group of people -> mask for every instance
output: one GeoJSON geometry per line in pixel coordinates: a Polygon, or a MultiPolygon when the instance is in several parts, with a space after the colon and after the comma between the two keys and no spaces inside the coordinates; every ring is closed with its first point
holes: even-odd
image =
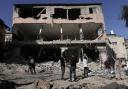
{"type": "MultiPolygon", "coordinates": [[[[64,76],[66,64],[67,61],[67,59],[70,66],[69,68],[70,70],[70,75],[69,73],[70,81],[75,81],[76,79],[76,72],[77,62],[79,62],[75,60],[79,59],[74,55],[70,55],[70,56],[68,59],[67,56],[64,52],[61,56],[60,61],[62,75],[61,73],[61,79],[64,79],[64,76]]],[[[83,69],[83,78],[89,77],[88,76],[88,74],[90,71],[88,67],[88,60],[86,59],[88,59],[85,53],[82,58],[82,65],[81,65],[83,69]]],[[[118,78],[121,78],[122,65],[120,64],[122,64],[120,59],[117,59],[115,63],[115,68],[114,68],[116,72],[116,76],[114,77],[118,78]]],[[[36,67],[34,60],[34,59],[31,55],[29,58],[29,64],[28,62],[29,68],[29,70],[31,74],[36,74],[35,65],[36,67]]],[[[111,65],[108,63],[104,64],[107,65],[111,65]]],[[[109,67],[105,66],[109,69],[111,68],[109,67]]],[[[127,65],[125,68],[127,68],[127,71],[128,69],[127,65]]]]}
{"type": "MultiPolygon", "coordinates": [[[[70,71],[70,81],[75,81],[76,79],[76,66],[77,62],[76,61],[76,57],[73,55],[71,55],[71,59],[69,59],[70,71]]],[[[65,67],[66,60],[66,56],[67,55],[63,54],[60,59],[61,71],[62,71],[61,78],[62,79],[64,79],[65,67]]],[[[34,59],[31,55],[29,58],[29,64],[28,62],[29,68],[29,70],[31,74],[36,74],[35,65],[36,67],[34,60],[34,59]]],[[[82,63],[83,63],[84,73],[84,78],[87,77],[88,77],[89,69],[87,65],[87,59],[85,55],[84,55],[82,63]]]]}
{"type": "MultiPolygon", "coordinates": [[[[76,57],[77,59],[77,57],[73,55],[71,55],[71,59],[67,59],[69,60],[70,70],[70,81],[75,81],[76,79],[76,69],[77,65],[76,67],[77,63],[76,59],[77,61],[76,57]]],[[[82,64],[84,72],[83,75],[84,78],[88,77],[88,74],[90,71],[87,64],[88,64],[87,59],[85,55],[83,55],[83,58],[82,63],[84,64],[82,64]]],[[[64,78],[65,69],[66,57],[64,53],[61,58],[61,68],[62,74],[61,79],[65,79],[64,78]]]]}

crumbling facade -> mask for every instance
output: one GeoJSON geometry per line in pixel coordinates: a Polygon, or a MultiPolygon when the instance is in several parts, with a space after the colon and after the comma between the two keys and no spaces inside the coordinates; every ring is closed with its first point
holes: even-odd
{"type": "MultiPolygon", "coordinates": [[[[102,11],[102,5],[99,3],[94,3],[90,4],[16,4],[14,5],[13,20],[13,31],[14,35],[13,38],[22,45],[21,48],[21,52],[25,49],[26,51],[26,47],[28,50],[29,48],[37,53],[37,54],[29,52],[30,54],[27,55],[32,55],[34,54],[36,58],[41,58],[49,60],[52,58],[55,59],[64,50],[63,47],[67,47],[78,46],[82,48],[82,54],[86,53],[88,57],[95,61],[95,60],[99,58],[100,53],[102,53],[102,50],[106,49],[106,42],[105,40],[106,36],[104,28],[105,28],[104,21],[104,19],[102,11]],[[31,45],[35,45],[37,46],[35,50],[30,47],[34,47],[31,45]],[[38,48],[39,48],[38,52],[35,51],[38,48]],[[49,56],[53,56],[51,57],[49,59],[49,56]],[[101,51],[101,52],[97,52],[100,51],[101,51]]],[[[101,59],[103,59],[102,56],[101,59]]],[[[22,54],[25,55],[27,54],[22,54]]]]}
{"type": "Polygon", "coordinates": [[[107,34],[107,36],[109,40],[109,45],[111,48],[111,50],[112,48],[115,53],[116,55],[117,60],[118,59],[128,60],[127,59],[127,53],[126,49],[125,42],[124,38],[115,34],[107,34]]]}

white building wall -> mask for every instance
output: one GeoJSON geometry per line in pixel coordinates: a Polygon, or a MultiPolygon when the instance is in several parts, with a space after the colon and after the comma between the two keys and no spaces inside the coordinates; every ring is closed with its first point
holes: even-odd
{"type": "Polygon", "coordinates": [[[123,58],[127,59],[127,53],[125,45],[124,38],[119,36],[113,35],[108,35],[108,38],[110,42],[109,41],[109,45],[113,50],[116,54],[116,58],[123,58]]]}
{"type": "MultiPolygon", "coordinates": [[[[127,51],[127,58],[128,58],[128,48],[126,48],[126,51],[127,51]]],[[[128,60],[128,59],[127,60],[128,60]]]]}

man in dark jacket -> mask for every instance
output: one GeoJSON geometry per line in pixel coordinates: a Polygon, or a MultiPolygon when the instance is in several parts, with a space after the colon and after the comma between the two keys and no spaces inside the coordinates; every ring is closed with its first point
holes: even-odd
{"type": "Polygon", "coordinates": [[[62,72],[61,79],[64,79],[65,67],[65,57],[62,55],[60,62],[61,62],[61,70],[62,72]]]}
{"type": "Polygon", "coordinates": [[[75,56],[73,55],[71,55],[70,64],[70,81],[75,81],[76,79],[76,63],[75,56]]]}

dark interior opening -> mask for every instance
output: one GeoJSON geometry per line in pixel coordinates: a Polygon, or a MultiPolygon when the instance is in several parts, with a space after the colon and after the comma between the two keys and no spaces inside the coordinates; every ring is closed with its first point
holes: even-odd
{"type": "Polygon", "coordinates": [[[78,18],[79,18],[80,13],[80,9],[69,9],[68,12],[68,16],[69,20],[74,20],[78,18]]]}
{"type": "Polygon", "coordinates": [[[18,11],[19,17],[25,18],[29,17],[33,17],[37,19],[41,17],[37,17],[38,14],[44,9],[45,9],[41,14],[46,14],[46,9],[45,8],[33,8],[30,6],[26,7],[20,7],[18,11]]]}
{"type": "Polygon", "coordinates": [[[60,59],[61,55],[61,49],[59,48],[50,47],[46,47],[41,50],[41,54],[38,60],[38,62],[43,62],[52,61],[56,62],[60,59]]]}
{"type": "Polygon", "coordinates": [[[88,61],[90,62],[92,61],[96,62],[99,58],[99,52],[97,48],[94,46],[90,46],[92,47],[85,47],[84,46],[83,51],[87,56],[90,60],[88,61]]]}
{"type": "MultiPolygon", "coordinates": [[[[30,55],[31,56],[35,59],[36,64],[37,63],[40,63],[45,62],[52,61],[56,62],[60,60],[61,56],[61,49],[58,47],[49,47],[49,46],[41,48],[43,47],[39,46],[33,46],[35,45],[31,46],[33,45],[29,46],[31,45],[25,45],[27,46],[23,46],[21,49],[21,54],[27,61],[30,55]]],[[[97,48],[95,47],[97,46],[89,46],[87,47],[83,47],[83,53],[86,54],[89,59],[88,63],[89,62],[93,62],[91,61],[95,62],[99,61],[99,52],[97,48]]],[[[70,58],[72,53],[73,54],[74,54],[76,58],[79,56],[79,58],[82,58],[82,55],[79,55],[79,51],[76,49],[69,49],[67,52],[66,57],[68,60],[65,60],[68,62],[70,58]]]]}
{"type": "Polygon", "coordinates": [[[92,14],[93,12],[93,8],[89,8],[89,13],[92,14]]]}
{"type": "Polygon", "coordinates": [[[19,13],[19,17],[25,18],[30,17],[32,17],[33,13],[32,12],[32,8],[30,7],[26,7],[22,8],[19,8],[18,15],[19,13]]]}
{"type": "Polygon", "coordinates": [[[54,10],[55,12],[54,13],[56,14],[53,14],[53,18],[57,18],[55,19],[60,18],[66,19],[66,9],[59,8],[55,8],[54,10]]]}
{"type": "Polygon", "coordinates": [[[30,57],[28,56],[31,56],[36,60],[40,47],[39,46],[29,45],[24,45],[26,46],[22,46],[21,49],[21,56],[23,56],[26,60],[30,57]]]}
{"type": "Polygon", "coordinates": [[[33,45],[29,46],[31,45],[25,45],[27,46],[23,46],[21,49],[21,54],[27,61],[30,55],[31,56],[35,59],[35,62],[40,63],[42,62],[53,61],[55,62],[59,60],[61,55],[61,51],[60,48],[49,47],[45,47],[41,48],[40,46],[33,46],[35,45],[31,46],[33,45]]]}

